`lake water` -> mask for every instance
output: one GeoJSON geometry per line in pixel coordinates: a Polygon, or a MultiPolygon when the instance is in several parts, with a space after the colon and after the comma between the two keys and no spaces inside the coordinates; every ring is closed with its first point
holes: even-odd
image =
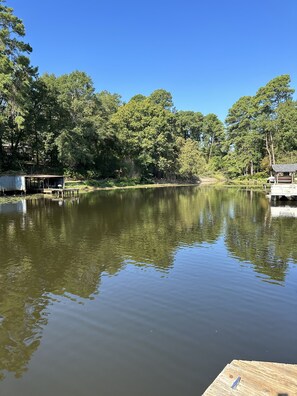
{"type": "Polygon", "coordinates": [[[57,201],[38,199],[0,205],[0,394],[6,396],[89,395],[112,396],[199,396],[232,358],[297,363],[297,207],[271,207],[264,194],[253,191],[211,187],[168,188],[96,192],[81,196],[79,200],[57,201]]]}

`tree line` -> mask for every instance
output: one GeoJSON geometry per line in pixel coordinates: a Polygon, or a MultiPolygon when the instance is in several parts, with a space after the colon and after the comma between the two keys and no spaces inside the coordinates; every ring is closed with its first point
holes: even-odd
{"type": "Polygon", "coordinates": [[[52,74],[38,75],[38,69],[30,64],[31,46],[23,41],[25,30],[23,23],[4,2],[0,0],[0,172],[16,170],[26,172],[55,171],[67,174],[101,178],[114,177],[127,177],[179,179],[194,179],[203,174],[225,173],[229,178],[268,170],[274,162],[292,162],[297,156],[297,103],[293,99],[294,90],[290,86],[290,77],[286,75],[278,76],[259,89],[255,96],[244,96],[237,101],[229,111],[224,124],[215,114],[204,115],[200,112],[176,110],[171,93],[159,88],[147,96],[137,94],[124,104],[119,94],[106,91],[96,92],[92,79],[82,70],[59,76],[52,74]]]}

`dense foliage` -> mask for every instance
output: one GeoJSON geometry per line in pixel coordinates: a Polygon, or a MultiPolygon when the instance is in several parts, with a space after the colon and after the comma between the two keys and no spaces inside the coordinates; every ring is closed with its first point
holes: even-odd
{"type": "Polygon", "coordinates": [[[6,6],[4,0],[0,1],[0,172],[19,170],[24,172],[57,171],[91,177],[128,177],[180,179],[194,179],[203,174],[225,173],[229,178],[267,170],[275,162],[297,162],[297,105],[292,96],[294,91],[290,86],[290,76],[284,75],[275,78],[259,89],[255,96],[243,96],[229,109],[225,126],[215,114],[204,115],[199,112],[177,110],[174,106],[171,93],[163,89],[157,89],[148,96],[137,94],[127,103],[123,103],[119,94],[113,94],[106,91],[96,92],[91,78],[85,72],[75,71],[67,75],[57,76],[47,74],[40,76],[37,69],[31,66],[29,57],[32,47],[21,40],[25,34],[24,26],[21,20],[14,15],[12,9],[6,6]]]}

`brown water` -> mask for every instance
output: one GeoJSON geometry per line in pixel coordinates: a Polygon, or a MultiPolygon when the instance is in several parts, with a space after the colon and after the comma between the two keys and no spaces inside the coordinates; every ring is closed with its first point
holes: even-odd
{"type": "Polygon", "coordinates": [[[0,395],[40,395],[161,396],[200,395],[223,367],[234,358],[297,363],[297,225],[296,208],[271,208],[265,196],[260,193],[230,189],[181,188],[106,192],[99,192],[81,196],[79,201],[55,201],[40,199],[0,205],[0,395]]]}

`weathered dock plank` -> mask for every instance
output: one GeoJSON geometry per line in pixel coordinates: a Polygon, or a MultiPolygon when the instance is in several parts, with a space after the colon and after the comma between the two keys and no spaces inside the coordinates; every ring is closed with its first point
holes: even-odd
{"type": "Polygon", "coordinates": [[[205,396],[218,396],[237,395],[260,396],[264,395],[281,396],[293,396],[297,395],[297,364],[287,364],[267,362],[233,360],[230,364],[229,363],[202,395],[205,396]],[[237,385],[232,390],[232,386],[239,377],[241,379],[237,381],[237,385]]]}

